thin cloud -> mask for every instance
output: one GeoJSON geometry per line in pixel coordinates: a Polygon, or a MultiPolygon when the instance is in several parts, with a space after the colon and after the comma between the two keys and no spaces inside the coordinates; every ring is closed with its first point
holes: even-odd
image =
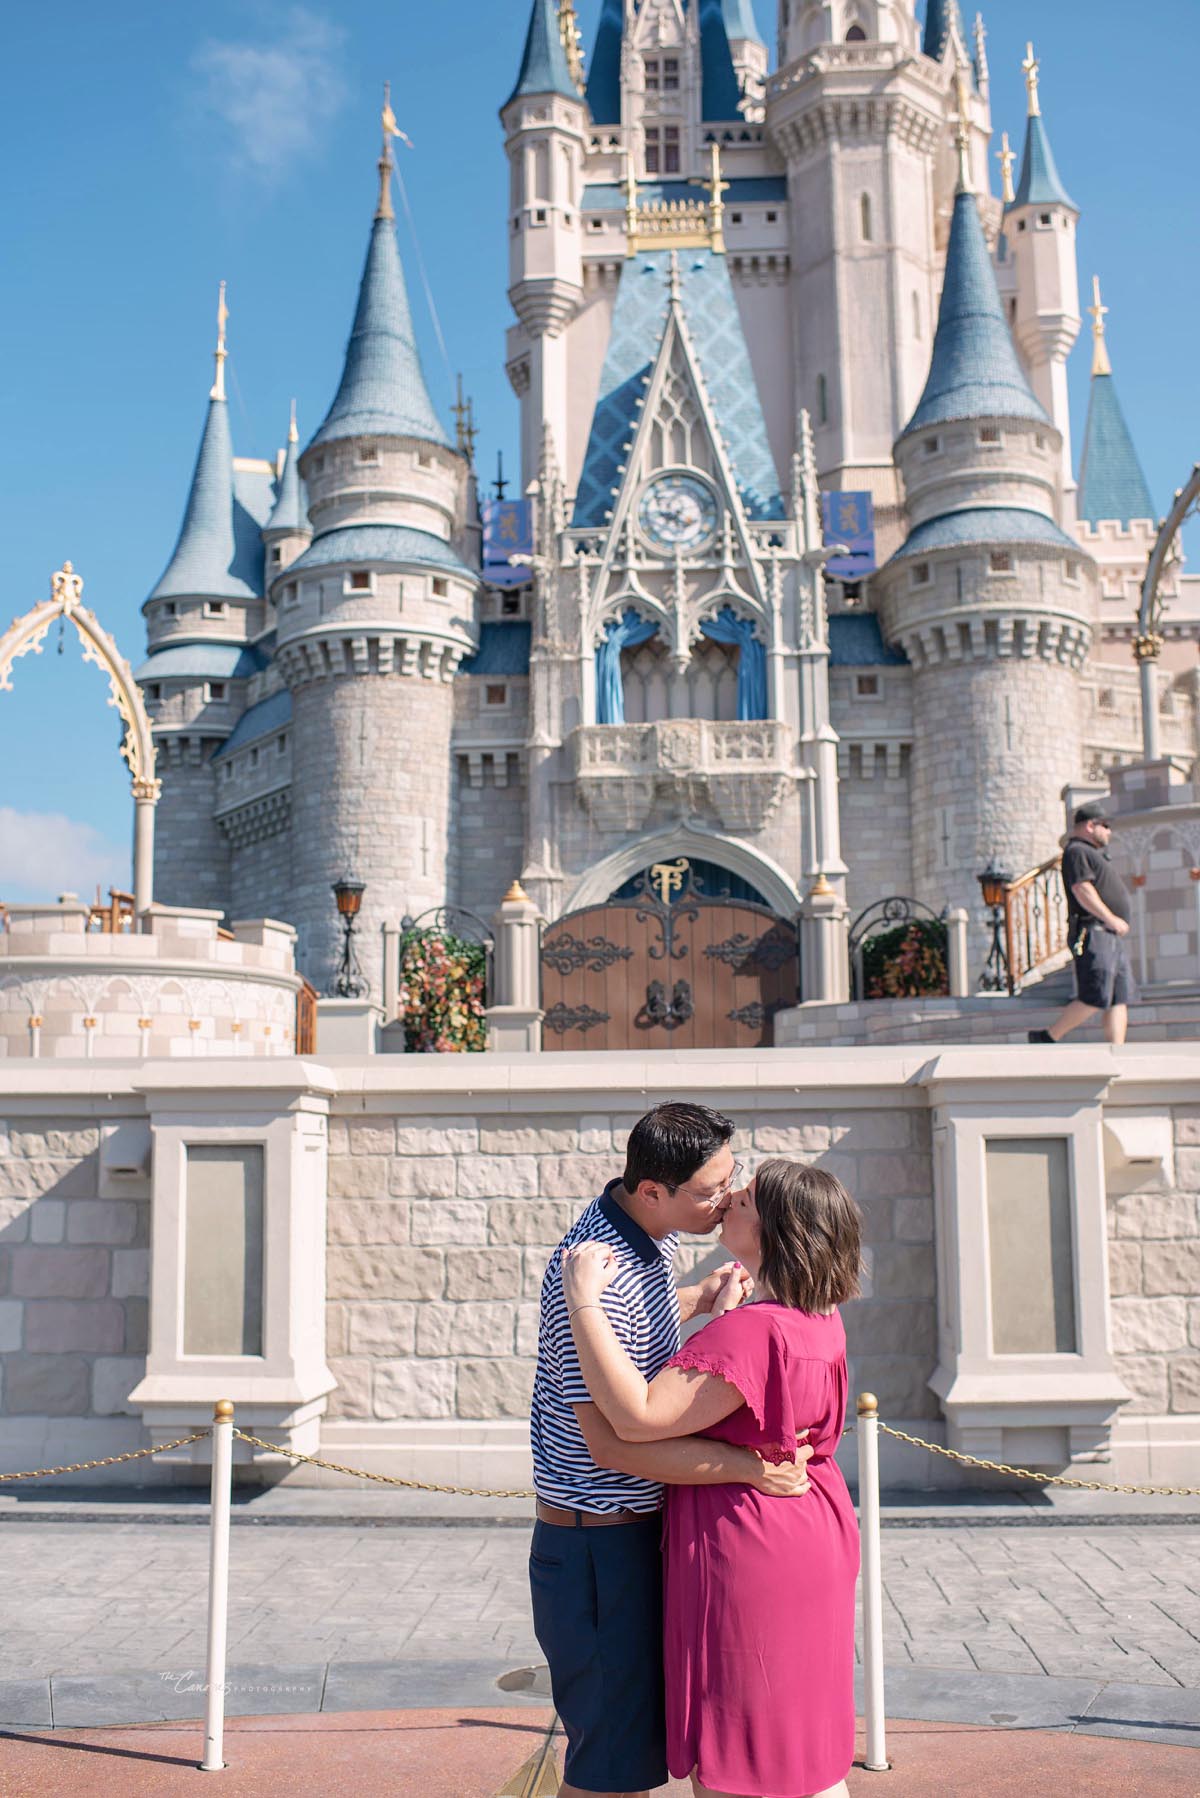
{"type": "Polygon", "coordinates": [[[277,14],[267,42],[207,39],[191,58],[191,71],[196,80],[195,98],[209,121],[214,118],[225,128],[221,147],[234,171],[270,185],[278,181],[292,165],[315,149],[343,102],[347,88],[339,64],[345,34],[341,28],[305,7],[291,7],[277,14]]]}
{"type": "Polygon", "coordinates": [[[21,812],[9,807],[0,807],[0,900],[20,904],[56,899],[60,893],[69,891],[89,900],[98,884],[105,893],[111,885],[128,891],[130,876],[130,851],[107,840],[94,826],[57,813],[21,812]]]}

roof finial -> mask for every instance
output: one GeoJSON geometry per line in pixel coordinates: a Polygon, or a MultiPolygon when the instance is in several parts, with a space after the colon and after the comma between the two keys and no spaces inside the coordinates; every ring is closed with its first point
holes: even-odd
{"type": "Polygon", "coordinates": [[[669,299],[673,305],[681,300],[681,291],[677,249],[671,248],[669,262],[669,299]]]}
{"type": "Polygon", "coordinates": [[[1112,374],[1111,364],[1106,344],[1104,318],[1109,309],[1102,304],[1099,276],[1093,275],[1093,304],[1088,310],[1093,322],[1092,326],[1094,343],[1093,349],[1092,376],[1112,374]]]}
{"type": "Polygon", "coordinates": [[[288,443],[294,443],[298,441],[298,434],[296,418],[296,401],[294,397],[290,403],[290,418],[288,436],[288,443]]]}
{"type": "Polygon", "coordinates": [[[1028,98],[1027,109],[1029,117],[1040,116],[1040,104],[1038,90],[1040,64],[1034,53],[1032,42],[1028,42],[1025,57],[1021,65],[1024,72],[1028,98]]]}
{"type": "Polygon", "coordinates": [[[959,58],[956,62],[955,80],[956,84],[956,119],[955,140],[958,156],[958,178],[956,193],[973,193],[969,156],[969,100],[963,63],[959,58]]]}
{"type": "Polygon", "coordinates": [[[989,71],[986,48],[987,31],[981,13],[976,12],[973,28],[977,82],[984,95],[989,85],[989,71]]]}
{"type": "Polygon", "coordinates": [[[576,8],[572,0],[558,0],[558,17],[559,29],[571,78],[581,96],[585,93],[585,84],[581,32],[578,24],[576,8]]]}
{"type": "Polygon", "coordinates": [[[710,144],[710,176],[703,184],[709,192],[708,214],[710,247],[714,253],[724,254],[723,219],[725,208],[722,196],[730,184],[722,177],[720,147],[715,137],[710,144]]]}
{"type": "Polygon", "coordinates": [[[1013,203],[1015,196],[1013,181],[1013,169],[1016,159],[1016,153],[1011,149],[1008,134],[1004,131],[1001,138],[1001,150],[996,153],[1001,164],[1002,184],[1002,197],[1005,205],[1013,203]]]}
{"type": "Polygon", "coordinates": [[[401,135],[390,102],[390,82],[384,82],[384,101],[381,113],[382,147],[378,167],[380,179],[380,187],[375,219],[393,220],[394,214],[391,197],[390,178],[393,165],[391,153],[391,139],[401,135]]]}
{"type": "Polygon", "coordinates": [[[215,374],[214,383],[210,391],[210,398],[224,401],[226,397],[224,370],[224,365],[227,355],[225,334],[228,312],[225,299],[226,289],[226,282],[222,279],[219,284],[219,294],[217,314],[218,329],[217,342],[215,353],[215,374]]]}
{"type": "Polygon", "coordinates": [[[467,457],[469,461],[473,460],[473,446],[476,433],[473,422],[473,413],[471,401],[464,398],[461,372],[456,375],[456,399],[451,409],[455,418],[456,434],[456,447],[459,453],[467,457]]]}

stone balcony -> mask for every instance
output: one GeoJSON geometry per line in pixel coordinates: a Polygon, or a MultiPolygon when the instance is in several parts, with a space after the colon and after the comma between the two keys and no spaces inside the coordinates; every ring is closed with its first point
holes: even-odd
{"type": "Polygon", "coordinates": [[[671,719],[645,724],[582,726],[569,737],[574,775],[583,804],[599,830],[628,832],[642,828],[655,805],[666,800],[685,813],[712,810],[724,829],[735,833],[761,830],[797,778],[793,730],[776,720],[734,721],[671,719]]]}

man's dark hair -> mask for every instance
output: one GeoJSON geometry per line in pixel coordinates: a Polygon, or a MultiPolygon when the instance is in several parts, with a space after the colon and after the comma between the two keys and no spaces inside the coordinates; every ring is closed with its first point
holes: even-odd
{"type": "Polygon", "coordinates": [[[643,1180],[664,1184],[672,1193],[686,1182],[730,1140],[736,1126],[727,1117],[705,1106],[686,1103],[665,1103],[653,1108],[638,1121],[628,1137],[623,1185],[632,1194],[643,1180]]]}

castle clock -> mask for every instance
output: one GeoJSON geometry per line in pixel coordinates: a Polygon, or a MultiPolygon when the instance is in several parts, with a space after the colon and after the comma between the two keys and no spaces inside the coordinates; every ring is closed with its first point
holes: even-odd
{"type": "Polygon", "coordinates": [[[677,549],[687,552],[695,551],[712,539],[717,527],[719,514],[715,495],[702,479],[684,472],[669,472],[655,477],[644,488],[638,504],[638,523],[647,540],[656,548],[670,552],[677,549]]]}

